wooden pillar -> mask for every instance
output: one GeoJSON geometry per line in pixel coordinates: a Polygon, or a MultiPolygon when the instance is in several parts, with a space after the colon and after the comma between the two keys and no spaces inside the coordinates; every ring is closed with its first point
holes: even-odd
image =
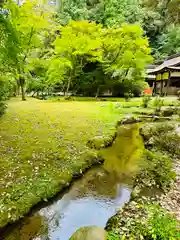
{"type": "Polygon", "coordinates": [[[157,83],[156,78],[154,81],[152,93],[152,96],[155,96],[157,91],[156,86],[157,88],[157,83]]]}
{"type": "Polygon", "coordinates": [[[166,88],[166,97],[168,94],[170,84],[171,76],[171,75],[170,71],[169,71],[167,83],[166,88]]]}
{"type": "Polygon", "coordinates": [[[161,83],[160,90],[160,95],[163,96],[163,85],[164,83],[162,79],[161,81],[160,85],[161,83]]]}

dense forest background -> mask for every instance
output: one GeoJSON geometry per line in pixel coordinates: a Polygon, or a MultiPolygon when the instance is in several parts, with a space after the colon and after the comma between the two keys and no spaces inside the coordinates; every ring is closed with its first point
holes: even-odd
{"type": "Polygon", "coordinates": [[[18,4],[13,1],[0,1],[0,69],[1,101],[11,95],[17,95],[21,92],[23,101],[25,98],[25,94],[31,94],[32,96],[47,95],[60,91],[65,94],[81,94],[85,96],[94,96],[98,97],[103,92],[112,92],[114,96],[122,96],[126,94],[138,96],[147,85],[145,82],[146,73],[145,69],[147,65],[165,58],[169,55],[180,52],[180,0],[102,0],[60,0],[54,3],[44,1],[26,1],[22,4],[18,4]]]}
{"type": "Polygon", "coordinates": [[[95,21],[96,23],[100,23],[105,27],[110,27],[120,25],[124,23],[132,24],[137,23],[141,25],[144,30],[146,36],[148,37],[154,58],[158,60],[180,51],[180,0],[159,0],[161,1],[153,0],[69,0],[65,1],[61,0],[59,9],[57,19],[60,24],[67,24],[69,20],[84,20],[95,21]]]}

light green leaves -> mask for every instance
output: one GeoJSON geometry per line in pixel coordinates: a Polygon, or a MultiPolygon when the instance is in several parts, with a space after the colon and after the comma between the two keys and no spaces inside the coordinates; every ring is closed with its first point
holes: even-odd
{"type": "MultiPolygon", "coordinates": [[[[124,24],[122,27],[105,29],[100,25],[86,21],[71,21],[68,25],[60,28],[61,35],[56,37],[54,44],[55,50],[55,58],[53,57],[54,62],[51,67],[56,73],[59,72],[59,75],[67,75],[68,82],[71,77],[71,83],[76,80],[77,73],[83,75],[83,67],[87,64],[91,62],[98,64],[98,66],[105,74],[109,74],[120,78],[120,75],[115,74],[114,72],[121,72],[124,80],[128,79],[132,81],[134,78],[144,79],[144,68],[147,63],[151,62],[150,49],[148,45],[148,40],[143,35],[142,29],[137,25],[128,25],[124,24]]],[[[101,81],[102,74],[97,81],[101,81]]]]}

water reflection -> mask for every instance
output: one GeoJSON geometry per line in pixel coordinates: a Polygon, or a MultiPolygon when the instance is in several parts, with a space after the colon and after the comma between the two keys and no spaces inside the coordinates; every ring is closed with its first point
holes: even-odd
{"type": "Polygon", "coordinates": [[[105,160],[104,167],[107,171],[113,173],[112,176],[119,177],[122,181],[131,175],[131,176],[139,170],[141,156],[143,152],[143,142],[142,138],[139,134],[139,124],[135,124],[130,126],[128,125],[123,126],[118,128],[117,136],[115,141],[112,147],[105,149],[101,150],[102,155],[105,160]]]}
{"type": "Polygon", "coordinates": [[[49,238],[54,240],[59,239],[68,240],[73,233],[79,228],[84,226],[88,226],[95,225],[104,227],[106,223],[108,218],[109,218],[116,213],[118,207],[122,206],[125,202],[129,200],[130,194],[130,190],[125,186],[117,183],[113,177],[113,182],[110,182],[109,173],[102,168],[97,168],[88,172],[83,179],[76,182],[71,188],[67,194],[50,206],[46,208],[40,210],[39,214],[45,217],[48,221],[48,227],[49,231],[48,234],[49,238]]]}
{"type": "Polygon", "coordinates": [[[6,237],[4,237],[0,238],[0,239],[13,240],[25,240],[36,239],[38,240],[38,236],[42,236],[41,240],[49,240],[48,235],[48,225],[45,218],[38,213],[37,213],[32,216],[24,218],[22,222],[21,220],[20,223],[15,225],[13,228],[9,228],[7,229],[8,233],[5,233],[6,237]]]}
{"type": "Polygon", "coordinates": [[[141,139],[139,136],[138,126],[135,126],[129,127],[123,127],[119,129],[117,138],[112,147],[103,150],[101,153],[105,159],[104,166],[95,168],[91,170],[83,176],[84,177],[74,183],[67,193],[57,199],[48,206],[42,208],[29,218],[26,219],[21,226],[15,228],[16,236],[15,238],[6,238],[4,239],[29,240],[45,240],[49,239],[54,240],[68,240],[73,233],[80,227],[96,225],[104,227],[108,219],[116,213],[117,209],[121,207],[129,200],[130,196],[132,181],[132,177],[138,169],[138,163],[141,153],[141,139]],[[28,230],[31,234],[23,234],[28,230]],[[27,221],[33,222],[32,226],[27,221]],[[34,221],[38,218],[39,222],[34,221]],[[26,235],[26,239],[22,237],[26,235]]]}

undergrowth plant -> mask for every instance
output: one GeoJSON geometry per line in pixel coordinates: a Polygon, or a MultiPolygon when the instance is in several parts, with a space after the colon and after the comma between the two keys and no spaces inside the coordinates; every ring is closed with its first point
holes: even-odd
{"type": "Polygon", "coordinates": [[[153,104],[155,108],[155,113],[158,114],[160,113],[162,108],[164,105],[164,100],[158,96],[157,95],[153,103],[153,104]]]}
{"type": "Polygon", "coordinates": [[[107,226],[107,230],[111,229],[109,232],[109,236],[108,240],[140,240],[146,239],[147,240],[180,240],[180,231],[178,227],[178,221],[158,204],[156,202],[155,204],[149,199],[144,197],[144,198],[137,201],[132,201],[125,206],[120,212],[120,213],[111,219],[107,226]]]}
{"type": "Polygon", "coordinates": [[[176,175],[174,171],[173,170],[172,163],[168,156],[159,152],[146,150],[145,152],[145,156],[144,167],[136,177],[135,182],[135,186],[137,186],[141,189],[145,187],[151,188],[156,187],[160,188],[161,190],[165,190],[169,188],[171,184],[175,179],[176,175]]]}
{"type": "Polygon", "coordinates": [[[144,95],[142,99],[142,105],[145,109],[146,108],[148,107],[151,100],[151,97],[148,95],[144,95]]]}
{"type": "Polygon", "coordinates": [[[117,234],[113,232],[109,232],[108,235],[108,240],[125,240],[125,237],[121,237],[117,234]]]}
{"type": "Polygon", "coordinates": [[[134,94],[130,91],[125,93],[124,92],[125,101],[128,101],[126,102],[130,101],[130,99],[134,97],[134,94]]]}
{"type": "Polygon", "coordinates": [[[166,239],[172,240],[176,240],[180,239],[180,230],[178,227],[178,222],[171,214],[167,212],[158,205],[153,205],[149,207],[149,225],[148,230],[149,234],[151,237],[151,239],[158,240],[168,240],[166,239]]]}

